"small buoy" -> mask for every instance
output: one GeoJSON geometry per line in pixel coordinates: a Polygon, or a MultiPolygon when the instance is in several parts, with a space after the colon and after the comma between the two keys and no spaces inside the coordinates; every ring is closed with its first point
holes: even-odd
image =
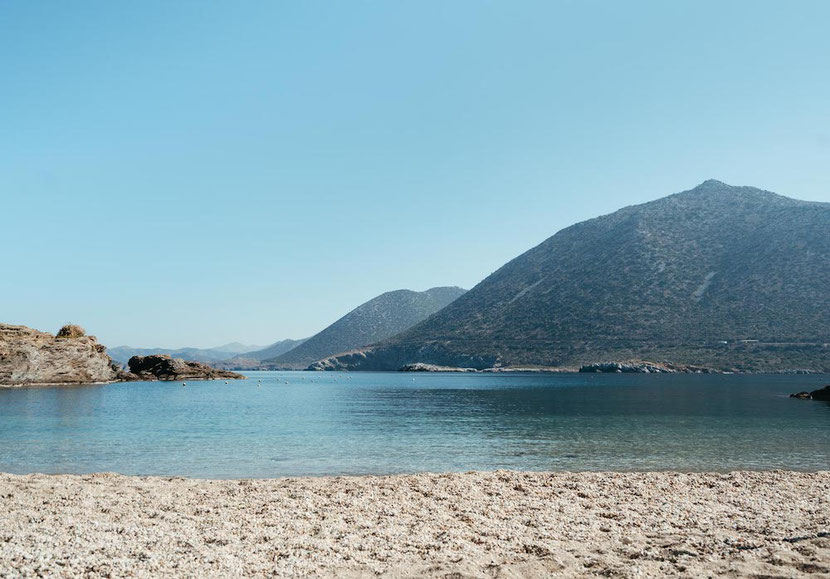
{"type": "Polygon", "coordinates": [[[183,382],[182,385],[182,387],[185,387],[186,385],[187,384],[183,382]]]}
{"type": "Polygon", "coordinates": [[[228,384],[230,382],[226,381],[225,380],[225,384],[228,384]]]}

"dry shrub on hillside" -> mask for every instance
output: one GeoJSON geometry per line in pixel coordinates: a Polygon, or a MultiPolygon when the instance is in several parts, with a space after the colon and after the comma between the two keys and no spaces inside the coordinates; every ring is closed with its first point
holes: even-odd
{"type": "Polygon", "coordinates": [[[67,324],[60,328],[57,334],[57,338],[78,338],[82,337],[86,335],[85,329],[78,325],[67,324]]]}

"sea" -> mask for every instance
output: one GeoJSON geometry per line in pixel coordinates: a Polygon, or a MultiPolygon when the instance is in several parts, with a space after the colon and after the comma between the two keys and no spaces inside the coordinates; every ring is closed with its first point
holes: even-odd
{"type": "Polygon", "coordinates": [[[788,469],[809,471],[830,469],[830,403],[789,398],[789,393],[816,389],[830,382],[829,375],[781,375],[440,373],[247,372],[248,380],[188,382],[136,382],[66,387],[0,388],[0,471],[15,473],[85,473],[109,471],[125,474],[217,478],[257,478],[335,475],[356,475],[510,469],[536,471],[711,471],[788,469]]]}

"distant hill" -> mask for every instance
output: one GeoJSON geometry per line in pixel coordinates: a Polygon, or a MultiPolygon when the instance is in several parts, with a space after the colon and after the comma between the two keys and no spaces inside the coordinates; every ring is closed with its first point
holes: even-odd
{"type": "Polygon", "coordinates": [[[422,321],[443,308],[467,291],[457,287],[437,287],[421,292],[398,290],[385,293],[361,305],[300,345],[281,355],[264,360],[265,363],[283,367],[304,368],[315,361],[337,353],[362,347],[390,337],[401,332],[422,321]]]}
{"type": "Polygon", "coordinates": [[[391,370],[413,362],[483,368],[495,365],[525,365],[564,366],[608,360],[645,359],[740,370],[775,370],[802,368],[830,371],[830,204],[795,200],[751,187],[733,187],[712,179],[691,190],[573,225],[509,262],[435,316],[362,352],[335,357],[316,367],[391,370]]]}
{"type": "Polygon", "coordinates": [[[294,340],[290,339],[286,339],[274,343],[265,348],[244,352],[233,357],[222,361],[218,364],[223,367],[239,369],[254,369],[263,366],[262,362],[266,359],[273,358],[291,350],[304,343],[307,339],[294,340]]]}
{"type": "Polygon", "coordinates": [[[213,348],[204,349],[187,347],[176,349],[150,348],[136,348],[128,346],[120,346],[108,349],[108,353],[113,360],[125,365],[132,356],[144,356],[156,354],[169,355],[175,358],[181,358],[185,360],[211,364],[227,359],[244,352],[257,349],[258,346],[245,345],[236,342],[213,348]]]}

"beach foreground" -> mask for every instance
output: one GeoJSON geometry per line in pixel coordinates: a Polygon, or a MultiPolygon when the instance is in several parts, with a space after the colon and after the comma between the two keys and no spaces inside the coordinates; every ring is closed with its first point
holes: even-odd
{"type": "Polygon", "coordinates": [[[285,575],[506,577],[560,574],[566,576],[604,575],[625,577],[662,576],[830,576],[830,472],[640,473],[539,473],[502,471],[481,473],[245,480],[207,480],[113,475],[0,475],[0,576],[148,576],[152,575],[225,576],[285,575]]]}

